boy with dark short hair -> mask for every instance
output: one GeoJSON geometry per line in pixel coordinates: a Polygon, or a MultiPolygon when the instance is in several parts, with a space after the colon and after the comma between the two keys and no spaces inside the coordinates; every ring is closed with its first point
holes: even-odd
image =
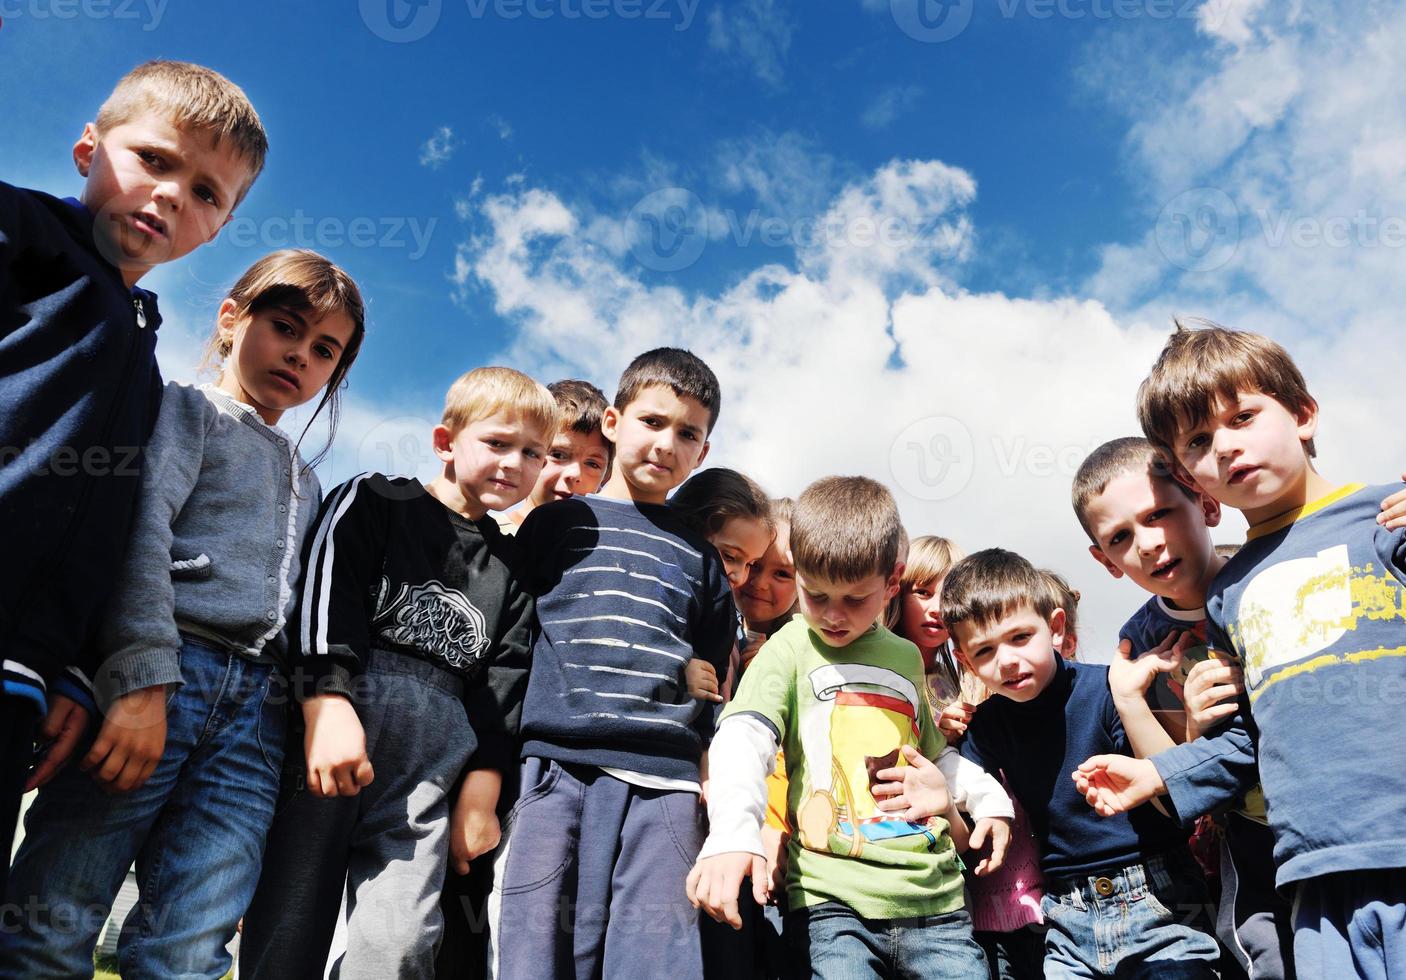
{"type": "Polygon", "coordinates": [[[947,575],[942,589],[942,615],[961,659],[993,695],[978,707],[967,729],[961,753],[989,771],[1002,770],[1013,794],[1027,811],[1040,849],[1046,888],[1041,907],[1048,926],[1044,969],[1046,978],[1098,978],[1135,975],[1214,978],[1219,951],[1213,937],[1193,924],[1208,902],[1201,873],[1187,850],[1184,832],[1173,822],[1147,806],[1111,822],[1093,814],[1067,776],[1090,752],[1127,753],[1135,748],[1116,711],[1106,666],[1065,660],[1057,652],[1066,629],[1066,615],[1046,577],[1019,555],[993,548],[960,560],[947,575]]]}
{"type": "Polygon", "coordinates": [[[685,667],[697,656],[724,672],[737,620],[721,558],[702,536],[688,529],[666,504],[667,496],[703,461],[721,401],[717,379],[705,363],[687,351],[663,347],[638,356],[624,372],[613,404],[603,414],[602,431],[615,448],[614,472],[602,492],[546,504],[533,510],[516,535],[537,603],[538,630],[522,719],[521,794],[506,822],[491,901],[493,966],[501,977],[656,977],[663,961],[678,980],[702,978],[698,917],[684,897],[684,880],[700,844],[701,765],[713,715],[686,690],[685,667]]]}

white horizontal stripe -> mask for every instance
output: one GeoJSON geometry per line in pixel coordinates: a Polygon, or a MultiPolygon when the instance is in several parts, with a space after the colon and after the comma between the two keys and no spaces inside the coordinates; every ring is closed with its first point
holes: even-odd
{"type": "Polygon", "coordinates": [[[680,722],[669,719],[635,716],[625,716],[625,720],[657,724],[670,726],[686,729],[690,727],[680,722]]]}
{"type": "Polygon", "coordinates": [[[686,546],[674,538],[652,534],[632,528],[614,527],[602,525],[588,530],[603,531],[611,531],[624,534],[634,534],[649,539],[663,542],[692,557],[697,558],[701,557],[700,553],[686,546]]]}
{"type": "Polygon", "coordinates": [[[628,699],[647,703],[651,703],[651,699],[637,695],[622,693],[616,693],[600,692],[587,688],[573,688],[570,693],[585,693],[604,698],[628,699]]]}
{"type": "Polygon", "coordinates": [[[591,547],[571,548],[570,551],[581,553],[593,553],[601,551],[610,551],[633,555],[647,558],[667,567],[677,568],[678,566],[648,552],[600,544],[591,547]]]}
{"type": "Polygon", "coordinates": [[[630,670],[625,668],[620,668],[603,665],[592,665],[564,662],[564,666],[581,669],[585,669],[596,672],[601,672],[654,679],[672,683],[677,679],[671,676],[648,672],[630,670]]]}
{"type": "Polygon", "coordinates": [[[685,664],[690,658],[666,651],[637,644],[629,643],[613,638],[584,638],[565,641],[571,645],[579,644],[592,645],[599,645],[614,648],[626,648],[664,656],[685,664]]]}
{"type": "Polygon", "coordinates": [[[617,720],[621,717],[616,714],[605,712],[588,712],[590,713],[579,714],[568,716],[573,720],[606,719],[617,720]]]}
{"type": "MultiPolygon", "coordinates": [[[[677,592],[685,596],[690,595],[688,591],[666,580],[647,574],[628,570],[618,566],[579,566],[567,570],[565,574],[582,574],[594,572],[604,572],[624,574],[636,579],[652,582],[672,591],[677,592]]],[[[697,581],[690,576],[685,576],[691,581],[697,581]]]]}
{"type": "Polygon", "coordinates": [[[597,597],[607,597],[611,596],[625,598],[638,603],[650,605],[665,611],[676,621],[682,623],[685,619],[677,615],[674,611],[664,604],[656,600],[637,596],[630,593],[618,590],[601,590],[591,593],[597,597]]]}
{"type": "Polygon", "coordinates": [[[3,670],[23,676],[32,680],[42,689],[46,687],[41,675],[24,665],[16,661],[6,660],[3,663],[3,670]]]}
{"type": "Polygon", "coordinates": [[[561,625],[591,622],[601,622],[606,621],[619,622],[631,625],[643,627],[664,634],[681,645],[686,645],[682,639],[667,629],[644,621],[623,616],[606,615],[604,616],[578,617],[565,619],[543,620],[541,625],[561,625]]]}

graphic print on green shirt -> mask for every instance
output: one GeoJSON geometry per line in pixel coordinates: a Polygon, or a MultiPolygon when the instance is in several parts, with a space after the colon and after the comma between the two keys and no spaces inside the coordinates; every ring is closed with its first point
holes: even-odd
{"type": "Polygon", "coordinates": [[[945,746],[923,698],[923,667],[916,646],[879,626],[840,649],[829,648],[798,617],[769,639],[749,668],[722,718],[745,713],[761,720],[776,733],[788,765],[788,815],[795,832],[789,846],[788,897],[793,906],[840,900],[866,918],[893,918],[944,913],[962,907],[961,867],[943,817],[914,823],[880,811],[871,791],[877,772],[904,763],[900,749],[908,744],[933,761],[945,746]]]}

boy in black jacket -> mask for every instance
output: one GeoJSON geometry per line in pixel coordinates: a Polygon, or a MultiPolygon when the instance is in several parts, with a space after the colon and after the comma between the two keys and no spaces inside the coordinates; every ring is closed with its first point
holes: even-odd
{"type": "MultiPolygon", "coordinates": [[[[73,162],[87,182],[80,202],[0,183],[0,538],[6,550],[0,569],[0,643],[4,696],[0,711],[0,843],[8,852],[21,793],[47,780],[72,752],[94,711],[89,672],[78,659],[123,557],[140,482],[141,452],[155,423],[162,386],[154,354],[159,315],[154,294],[135,287],[145,273],[213,239],[262,169],[268,141],[258,116],[239,87],[209,69],[187,63],[156,61],[139,66],[122,79],[73,147],[73,162]],[[56,742],[28,780],[37,725],[39,736],[56,742]]],[[[120,738],[111,752],[124,756],[128,747],[120,738]]],[[[122,765],[122,757],[86,761],[122,765]]],[[[152,700],[164,719],[164,696],[152,700]]],[[[0,888],[9,867],[0,861],[0,888]]]]}
{"type": "Polygon", "coordinates": [[[533,599],[520,584],[514,541],[502,533],[489,510],[505,510],[526,497],[536,481],[557,423],[557,404],[545,387],[508,368],[479,368],[455,381],[432,439],[444,471],[426,487],[414,479],[363,474],[329,494],[311,542],[292,646],[301,652],[294,671],[311,681],[311,690],[301,691],[306,767],[296,751],[286,755],[284,788],[264,857],[264,871],[245,922],[240,975],[249,978],[321,976],[345,889],[348,909],[347,946],[340,977],[430,976],[443,921],[438,901],[449,859],[462,874],[471,859],[495,847],[500,836],[495,812],[504,771],[516,763],[515,729],[527,678],[533,599]],[[450,790],[467,769],[456,800],[450,790]]]}

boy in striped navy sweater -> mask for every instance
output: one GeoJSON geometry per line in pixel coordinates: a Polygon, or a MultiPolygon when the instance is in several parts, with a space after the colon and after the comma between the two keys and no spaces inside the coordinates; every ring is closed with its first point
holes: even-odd
{"type": "Polygon", "coordinates": [[[623,374],[614,403],[605,413],[601,430],[615,446],[614,473],[601,494],[552,503],[533,510],[518,533],[539,623],[522,721],[523,750],[522,795],[507,819],[507,841],[496,862],[494,960],[499,977],[654,977],[663,961],[678,980],[703,976],[697,914],[685,898],[684,881],[700,846],[701,761],[713,718],[687,691],[684,667],[697,656],[724,672],[737,620],[720,557],[704,539],[684,526],[665,504],[666,497],[703,461],[720,401],[717,379],[703,362],[687,351],[660,348],[637,357],[623,374]]]}

